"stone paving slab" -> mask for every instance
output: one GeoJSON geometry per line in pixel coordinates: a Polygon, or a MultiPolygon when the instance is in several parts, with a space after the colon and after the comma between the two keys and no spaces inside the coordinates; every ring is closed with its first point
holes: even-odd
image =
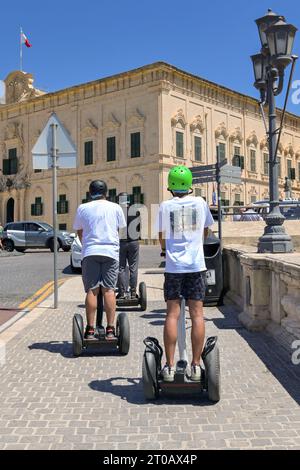
{"type": "MultiPolygon", "coordinates": [[[[217,404],[210,403],[205,396],[188,399],[175,399],[163,398],[153,404],[144,400],[141,381],[141,364],[144,347],[142,340],[148,335],[157,336],[161,342],[166,305],[160,301],[151,301],[147,312],[133,311],[129,313],[131,332],[131,348],[128,356],[124,357],[103,351],[94,355],[86,354],[78,358],[72,358],[71,323],[74,312],[83,312],[81,294],[74,292],[74,282],[67,281],[63,287],[65,294],[61,298],[70,299],[61,303],[58,310],[41,308],[31,312],[33,316],[13,335],[0,335],[0,341],[6,339],[6,360],[0,368],[1,377],[0,394],[0,448],[11,449],[219,449],[243,448],[248,449],[290,448],[300,449],[300,389],[299,366],[292,366],[289,353],[266,334],[248,332],[240,325],[234,312],[228,307],[205,309],[207,335],[218,334],[221,353],[222,383],[222,400],[217,404]],[[75,293],[72,302],[70,292],[75,293]]],[[[190,322],[187,318],[187,327],[190,332],[190,322]]]]}

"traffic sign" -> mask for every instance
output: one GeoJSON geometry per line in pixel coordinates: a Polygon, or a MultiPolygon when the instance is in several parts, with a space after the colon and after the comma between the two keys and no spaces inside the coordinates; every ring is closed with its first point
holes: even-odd
{"type": "Polygon", "coordinates": [[[241,182],[241,168],[236,166],[228,165],[226,165],[221,168],[220,173],[220,182],[223,183],[227,183],[240,184],[241,182]]]}
{"type": "Polygon", "coordinates": [[[54,112],[50,117],[32,150],[33,164],[33,169],[48,169],[52,168],[52,198],[53,220],[53,240],[54,278],[54,310],[58,305],[58,285],[57,262],[57,248],[58,244],[57,233],[57,168],[76,168],[77,154],[76,148],[67,131],[59,120],[54,112]]]}
{"type": "Polygon", "coordinates": [[[193,178],[205,176],[215,176],[216,174],[216,170],[205,170],[201,172],[197,172],[196,174],[193,174],[193,178]]]}
{"type": "Polygon", "coordinates": [[[205,183],[210,182],[216,181],[216,176],[205,176],[203,177],[199,177],[193,178],[193,184],[205,183]]]}
{"type": "Polygon", "coordinates": [[[226,183],[237,184],[241,184],[241,178],[232,176],[221,176],[221,184],[226,183]]]}
{"type": "Polygon", "coordinates": [[[52,125],[55,125],[57,160],[57,166],[60,168],[76,168],[77,154],[76,148],[67,131],[59,120],[54,112],[50,117],[39,137],[32,150],[33,164],[33,169],[47,169],[52,168],[52,153],[53,149],[52,136],[52,125]]]}
{"type": "Polygon", "coordinates": [[[241,175],[241,168],[237,166],[227,165],[226,165],[222,167],[220,171],[220,176],[224,175],[228,176],[230,175],[238,177],[242,176],[241,175]]]}
{"type": "Polygon", "coordinates": [[[216,168],[216,164],[209,164],[211,165],[206,165],[194,167],[191,167],[190,169],[193,175],[200,172],[210,170],[215,170],[216,168]]]}
{"type": "Polygon", "coordinates": [[[227,159],[222,160],[219,164],[219,168],[222,168],[225,164],[226,166],[228,162],[227,159]]]}

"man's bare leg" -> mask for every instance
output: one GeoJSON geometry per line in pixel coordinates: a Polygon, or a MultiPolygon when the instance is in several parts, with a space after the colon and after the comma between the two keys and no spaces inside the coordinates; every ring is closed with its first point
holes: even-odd
{"type": "Polygon", "coordinates": [[[115,322],[116,304],[116,299],[115,292],[113,289],[103,288],[102,286],[102,292],[104,300],[104,308],[106,313],[107,319],[107,325],[112,326],[114,326],[115,322]]]}
{"type": "Polygon", "coordinates": [[[87,320],[87,324],[90,326],[94,327],[95,325],[95,317],[97,306],[97,297],[99,292],[99,288],[98,288],[91,290],[91,289],[87,292],[85,302],[87,320]]]}
{"type": "Polygon", "coordinates": [[[204,344],[205,334],[205,327],[203,315],[203,302],[196,300],[189,300],[188,303],[190,315],[192,323],[191,337],[192,347],[192,353],[193,357],[192,360],[192,364],[199,365],[204,344]]]}
{"type": "Polygon", "coordinates": [[[164,327],[164,342],[166,358],[167,363],[170,367],[174,367],[174,360],[175,352],[177,337],[177,329],[178,321],[180,314],[180,306],[181,302],[179,298],[175,300],[167,300],[167,314],[164,327]]]}

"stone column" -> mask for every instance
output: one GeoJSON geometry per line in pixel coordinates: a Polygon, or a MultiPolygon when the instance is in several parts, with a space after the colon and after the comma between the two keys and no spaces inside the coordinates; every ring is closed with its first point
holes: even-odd
{"type": "Polygon", "coordinates": [[[271,285],[270,272],[268,268],[267,261],[258,255],[252,254],[251,255],[243,254],[240,259],[242,270],[243,294],[243,310],[239,315],[239,319],[244,326],[249,330],[254,331],[259,331],[264,329],[270,321],[270,305],[271,285]]]}

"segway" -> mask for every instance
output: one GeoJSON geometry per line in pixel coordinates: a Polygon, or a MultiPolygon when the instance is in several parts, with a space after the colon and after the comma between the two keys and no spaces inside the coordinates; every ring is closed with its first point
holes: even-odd
{"type": "Polygon", "coordinates": [[[130,347],[130,327],[128,317],[126,313],[122,312],[118,315],[116,325],[116,338],[107,340],[105,334],[105,329],[103,325],[103,314],[104,310],[103,301],[103,296],[100,288],[97,300],[97,313],[96,320],[95,337],[92,339],[84,339],[84,329],[83,318],[81,314],[75,314],[73,318],[73,329],[72,333],[73,341],[73,355],[77,357],[81,355],[83,351],[89,348],[100,348],[104,346],[108,346],[112,348],[117,348],[121,355],[127,355],[130,347]]]}
{"type": "Polygon", "coordinates": [[[125,297],[121,299],[117,298],[116,302],[118,307],[135,307],[139,306],[141,307],[141,311],[146,311],[147,307],[147,290],[145,282],[140,282],[139,284],[138,293],[135,298],[132,298],[130,292],[128,284],[129,284],[129,268],[127,264],[126,271],[126,275],[127,281],[126,279],[127,288],[125,292],[125,297]]]}
{"type": "Polygon", "coordinates": [[[165,382],[161,374],[161,362],[163,351],[157,339],[152,337],[148,337],[143,341],[146,347],[144,352],[142,368],[142,375],[144,395],[147,400],[155,400],[159,398],[160,394],[186,396],[199,395],[203,392],[207,392],[209,400],[217,403],[220,399],[220,367],[219,350],[216,336],[208,337],[202,353],[202,357],[205,368],[201,368],[201,377],[199,381],[192,381],[188,375],[188,362],[186,346],[185,313],[185,301],[182,297],[181,304],[181,310],[178,328],[178,346],[180,359],[176,365],[175,377],[173,382],[165,382]]]}
{"type": "Polygon", "coordinates": [[[141,307],[141,311],[145,311],[147,308],[147,290],[145,282],[140,282],[139,285],[139,295],[136,296],[136,298],[132,298],[128,289],[125,293],[125,298],[119,299],[117,299],[117,306],[122,307],[128,307],[139,306],[141,307]]]}

